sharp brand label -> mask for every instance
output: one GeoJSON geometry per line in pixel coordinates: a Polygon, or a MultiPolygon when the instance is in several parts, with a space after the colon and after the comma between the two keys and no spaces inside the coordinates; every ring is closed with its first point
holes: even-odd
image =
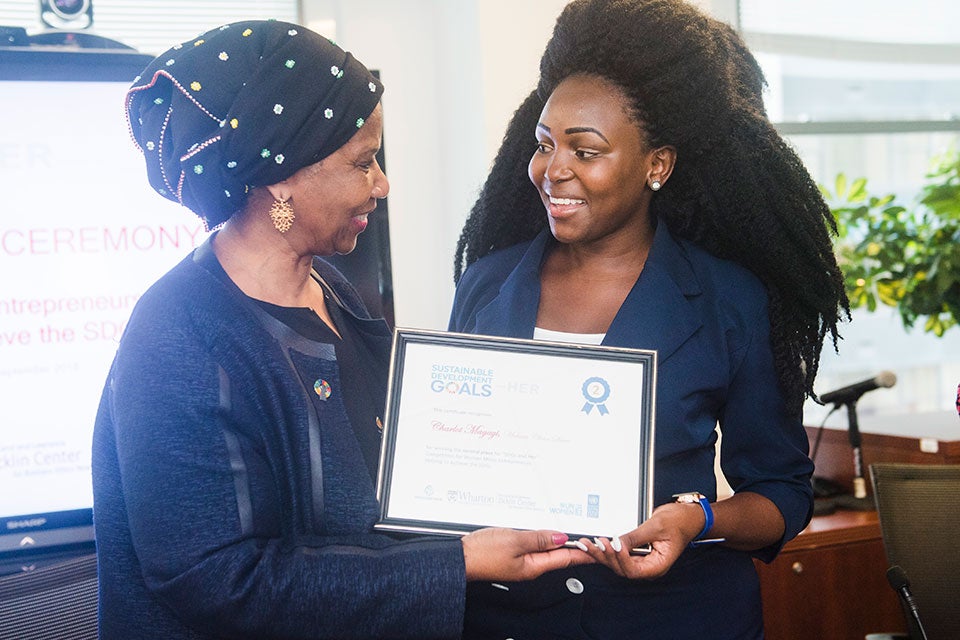
{"type": "Polygon", "coordinates": [[[21,520],[11,520],[6,523],[6,528],[9,530],[38,527],[47,523],[47,518],[36,518],[21,520]]]}

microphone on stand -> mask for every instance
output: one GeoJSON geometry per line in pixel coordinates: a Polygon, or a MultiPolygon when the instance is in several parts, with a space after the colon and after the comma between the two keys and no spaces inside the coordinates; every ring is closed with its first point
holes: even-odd
{"type": "Polygon", "coordinates": [[[896,383],[897,379],[895,374],[890,371],[882,371],[873,377],[841,388],[821,395],[818,398],[824,403],[832,403],[840,405],[858,400],[864,393],[879,388],[886,388],[893,387],[896,383]]]}
{"type": "Polygon", "coordinates": [[[921,638],[926,640],[927,636],[921,621],[918,607],[910,589],[910,585],[905,572],[899,565],[893,565],[888,570],[886,574],[888,581],[891,586],[897,593],[901,600],[909,611],[912,620],[915,624],[920,633],[921,638]]]}
{"type": "Polygon", "coordinates": [[[836,406],[846,406],[848,415],[848,438],[853,451],[854,467],[853,487],[854,491],[853,499],[838,498],[835,502],[837,506],[857,510],[873,510],[873,502],[867,498],[866,483],[863,474],[863,467],[861,447],[861,436],[859,430],[856,408],[857,402],[862,395],[877,388],[888,388],[894,386],[896,382],[896,375],[890,371],[882,371],[873,377],[818,396],[822,403],[832,403],[836,406]]]}

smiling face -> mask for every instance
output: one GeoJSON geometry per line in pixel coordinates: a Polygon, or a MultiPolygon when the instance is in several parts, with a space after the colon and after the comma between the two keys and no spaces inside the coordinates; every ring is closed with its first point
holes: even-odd
{"type": "Polygon", "coordinates": [[[342,147],[319,162],[303,168],[284,182],[297,218],[292,228],[305,239],[311,252],[317,255],[347,254],[355,248],[358,236],[367,226],[368,216],[376,207],[378,198],[386,197],[389,190],[389,184],[375,157],[381,146],[383,117],[382,107],[378,105],[353,137],[342,147]]]}
{"type": "Polygon", "coordinates": [[[647,185],[654,179],[664,182],[670,170],[662,164],[664,149],[650,149],[637,122],[629,114],[627,97],[616,84],[597,76],[578,75],[567,78],[556,87],[543,109],[536,131],[538,147],[529,164],[528,175],[539,191],[547,211],[551,232],[561,242],[569,244],[589,243],[614,238],[636,241],[636,233],[649,234],[652,224],[649,214],[651,192],[647,185]]]}

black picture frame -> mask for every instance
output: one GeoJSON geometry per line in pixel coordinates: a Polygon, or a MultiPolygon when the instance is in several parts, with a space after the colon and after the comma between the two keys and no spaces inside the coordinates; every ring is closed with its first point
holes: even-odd
{"type": "MultiPolygon", "coordinates": [[[[487,526],[511,526],[482,520],[458,521],[399,515],[392,509],[393,489],[397,474],[405,472],[398,464],[397,456],[398,442],[404,435],[404,401],[405,385],[421,384],[422,380],[408,380],[405,371],[409,349],[420,344],[450,351],[452,356],[490,352],[508,353],[511,359],[545,355],[588,362],[626,362],[642,368],[642,387],[636,389],[639,441],[637,456],[640,482],[637,505],[637,526],[649,517],[653,507],[653,495],[656,369],[657,351],[455,333],[418,329],[396,328],[394,336],[377,491],[381,512],[375,528],[396,533],[459,536],[487,526]]],[[[572,538],[617,535],[626,532],[564,531],[572,538]]],[[[569,461],[582,469],[591,461],[578,459],[569,461]]],[[[588,398],[582,410],[588,414],[591,402],[605,398],[588,398]]],[[[584,398],[588,397],[587,382],[582,383],[584,398]]],[[[542,528],[554,528],[546,518],[542,528]]],[[[595,465],[605,465],[605,460],[596,460],[595,465]]]]}

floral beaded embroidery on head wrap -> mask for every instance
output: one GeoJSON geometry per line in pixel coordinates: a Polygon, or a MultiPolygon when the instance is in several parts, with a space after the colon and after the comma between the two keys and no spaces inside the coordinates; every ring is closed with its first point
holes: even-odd
{"type": "Polygon", "coordinates": [[[150,183],[160,194],[191,209],[202,218],[209,229],[220,225],[244,205],[250,188],[277,183],[336,151],[354,135],[379,102],[384,87],[358,60],[327,39],[303,27],[279,21],[247,21],[222,26],[164,52],[144,70],[127,93],[126,108],[131,134],[144,155],[150,183]]]}

